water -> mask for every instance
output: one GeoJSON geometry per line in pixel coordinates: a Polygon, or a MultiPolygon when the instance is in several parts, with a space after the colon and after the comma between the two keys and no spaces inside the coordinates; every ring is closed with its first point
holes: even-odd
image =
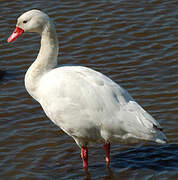
{"type": "Polygon", "coordinates": [[[158,179],[178,179],[178,128],[177,124],[178,114],[178,70],[177,59],[178,55],[177,51],[178,43],[178,26],[177,22],[178,14],[178,4],[176,0],[168,1],[163,1],[154,0],[150,1],[112,0],[103,0],[95,2],[90,0],[82,1],[75,1],[71,0],[65,1],[42,1],[28,2],[18,0],[14,1],[1,1],[0,22],[0,70],[6,70],[4,78],[0,80],[0,175],[1,179],[30,179],[58,179],[62,180],[67,179],[104,179],[102,180],[133,179],[149,180],[158,179]],[[112,145],[111,154],[112,159],[110,168],[105,168],[104,155],[102,145],[97,145],[89,147],[89,172],[84,174],[80,157],[80,150],[71,138],[54,125],[45,115],[38,103],[33,100],[27,93],[24,87],[24,75],[27,69],[35,58],[38,52],[40,37],[36,34],[26,33],[14,43],[7,45],[6,40],[15,27],[17,17],[24,12],[35,8],[40,9],[46,12],[55,21],[60,47],[59,59],[61,64],[76,64],[90,67],[103,73],[108,76],[128,90],[137,101],[160,122],[170,143],[166,145],[149,145],[139,144],[135,146],[117,145],[112,145]]]}

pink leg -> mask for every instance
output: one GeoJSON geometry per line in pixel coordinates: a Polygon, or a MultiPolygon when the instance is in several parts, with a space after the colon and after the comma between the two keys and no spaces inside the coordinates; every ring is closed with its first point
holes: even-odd
{"type": "Polygon", "coordinates": [[[110,143],[105,143],[104,146],[106,156],[105,157],[107,167],[108,166],[110,162],[110,143]]]}
{"type": "Polygon", "coordinates": [[[82,145],[81,150],[81,157],[83,161],[83,168],[87,169],[88,167],[88,151],[87,147],[83,147],[82,145]]]}

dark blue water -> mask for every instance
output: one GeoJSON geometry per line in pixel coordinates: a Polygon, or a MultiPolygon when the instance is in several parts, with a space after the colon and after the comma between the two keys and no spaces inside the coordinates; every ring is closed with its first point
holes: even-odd
{"type": "Polygon", "coordinates": [[[0,177],[3,179],[59,179],[97,179],[112,180],[124,179],[129,180],[135,179],[139,180],[168,179],[173,180],[178,178],[178,128],[177,124],[178,118],[178,65],[177,61],[178,55],[177,51],[178,43],[178,27],[177,23],[178,13],[178,2],[174,0],[172,1],[131,1],[127,0],[123,1],[116,0],[86,1],[44,1],[28,2],[20,1],[2,1],[0,7],[1,7],[0,18],[0,70],[7,72],[0,80],[0,177]],[[96,145],[89,147],[89,169],[87,173],[83,171],[80,155],[80,150],[72,139],[56,126],[46,117],[39,104],[32,99],[25,90],[23,81],[25,72],[36,57],[38,52],[40,39],[38,35],[30,33],[25,34],[14,43],[7,45],[6,40],[15,27],[17,17],[24,12],[34,8],[41,9],[47,13],[55,22],[60,46],[59,59],[59,63],[64,64],[77,64],[90,67],[105,74],[128,90],[137,101],[160,122],[170,143],[165,145],[145,144],[141,143],[134,146],[121,145],[117,144],[111,146],[111,167],[107,168],[104,161],[104,151],[101,145],[96,145]]]}

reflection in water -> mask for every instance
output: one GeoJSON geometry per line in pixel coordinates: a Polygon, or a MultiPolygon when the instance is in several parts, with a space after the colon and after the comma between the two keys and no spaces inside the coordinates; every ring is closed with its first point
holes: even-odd
{"type": "Polygon", "coordinates": [[[65,1],[40,1],[35,2],[19,1],[8,1],[1,1],[0,24],[0,42],[5,42],[0,44],[0,69],[7,72],[1,81],[0,86],[0,174],[2,179],[12,179],[16,178],[29,179],[75,179],[85,179],[79,154],[79,149],[72,140],[59,129],[49,121],[42,111],[40,106],[28,95],[24,88],[24,84],[23,80],[26,70],[35,58],[39,48],[39,36],[36,35],[26,34],[24,38],[18,40],[15,44],[7,45],[4,40],[10,35],[16,23],[17,16],[30,9],[36,8],[45,11],[55,21],[60,47],[60,64],[76,64],[91,67],[105,74],[121,85],[129,91],[137,101],[157,119],[163,127],[170,143],[164,146],[143,146],[129,147],[122,145],[112,145],[111,164],[110,169],[105,168],[104,155],[101,147],[91,147],[89,159],[90,163],[89,169],[89,173],[85,178],[92,179],[171,179],[178,179],[177,151],[178,129],[177,123],[178,115],[178,95],[177,34],[178,25],[175,20],[177,17],[177,1],[151,1],[147,2],[143,1],[135,2],[127,0],[123,1],[87,1],[75,2],[71,0],[65,1]]]}
{"type": "MultiPolygon", "coordinates": [[[[106,169],[106,175],[103,176],[103,179],[106,180],[114,179],[115,177],[113,172],[111,168],[110,167],[106,167],[105,171],[106,169]]],[[[92,177],[89,172],[90,171],[86,170],[84,172],[84,176],[85,176],[84,180],[90,180],[100,178],[100,176],[99,178],[97,174],[96,177],[92,177]]],[[[102,174],[104,173],[100,174],[100,175],[104,175],[102,174]]]]}
{"type": "Polygon", "coordinates": [[[114,179],[115,177],[113,172],[111,168],[109,167],[107,168],[108,172],[108,174],[105,178],[104,176],[104,180],[114,179]]]}
{"type": "Polygon", "coordinates": [[[85,177],[84,180],[91,180],[90,175],[87,169],[84,169],[84,173],[85,177]]]}

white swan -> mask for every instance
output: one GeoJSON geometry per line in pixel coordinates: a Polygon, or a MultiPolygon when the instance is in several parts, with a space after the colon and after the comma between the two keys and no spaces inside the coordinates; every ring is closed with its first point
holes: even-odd
{"type": "Polygon", "coordinates": [[[103,142],[106,153],[106,163],[108,166],[110,159],[110,142],[128,142],[131,140],[142,140],[153,141],[159,143],[166,143],[167,141],[165,135],[161,132],[161,128],[158,122],[137,103],[126,90],[101,73],[86,67],[78,66],[69,66],[54,68],[57,64],[58,48],[58,42],[55,29],[53,23],[46,14],[38,10],[31,10],[21,15],[18,19],[15,31],[12,34],[8,39],[8,43],[13,41],[24,32],[38,32],[41,36],[41,47],[37,58],[28,70],[25,76],[25,87],[31,96],[40,103],[47,116],[58,126],[62,129],[69,135],[73,137],[76,142],[81,148],[81,155],[83,162],[83,167],[88,168],[88,154],[87,145],[91,142],[103,142]]]}

